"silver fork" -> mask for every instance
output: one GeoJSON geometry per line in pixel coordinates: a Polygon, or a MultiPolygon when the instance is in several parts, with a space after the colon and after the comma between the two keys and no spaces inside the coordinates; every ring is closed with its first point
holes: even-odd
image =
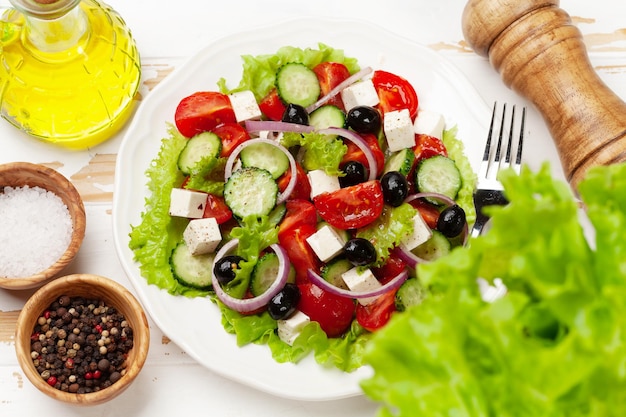
{"type": "Polygon", "coordinates": [[[503,188],[497,177],[499,170],[511,166],[519,175],[522,159],[526,107],[523,107],[517,144],[513,144],[515,117],[515,105],[513,105],[510,120],[510,124],[504,157],[502,159],[503,143],[507,105],[503,103],[499,126],[495,126],[497,103],[494,103],[489,131],[478,176],[478,184],[473,196],[476,212],[476,220],[471,231],[471,236],[475,237],[481,234],[485,226],[489,220],[489,216],[484,213],[483,208],[492,205],[504,205],[508,203],[503,193],[503,188]],[[494,150],[491,145],[495,131],[498,130],[497,139],[494,150]],[[515,160],[511,160],[514,146],[516,146],[515,160]]]}

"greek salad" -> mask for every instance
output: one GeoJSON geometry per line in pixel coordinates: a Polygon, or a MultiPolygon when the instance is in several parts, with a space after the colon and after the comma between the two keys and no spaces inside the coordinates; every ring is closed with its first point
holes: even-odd
{"type": "Polygon", "coordinates": [[[222,78],[216,87],[180,98],[168,137],[163,139],[159,154],[147,170],[150,192],[140,223],[132,227],[129,244],[146,280],[174,294],[192,297],[208,296],[221,308],[225,330],[236,334],[237,344],[266,343],[278,362],[296,362],[313,352],[317,361],[349,372],[361,366],[365,342],[394,315],[420,303],[426,291],[415,272],[417,264],[439,258],[465,242],[468,225],[475,217],[471,195],[476,181],[454,127],[448,127],[442,114],[428,110],[428,103],[420,103],[418,93],[404,76],[385,69],[360,67],[356,59],[345,56],[344,52],[320,43],[318,49],[285,47],[270,55],[243,56],[243,76],[238,86],[230,89],[222,78]]]}

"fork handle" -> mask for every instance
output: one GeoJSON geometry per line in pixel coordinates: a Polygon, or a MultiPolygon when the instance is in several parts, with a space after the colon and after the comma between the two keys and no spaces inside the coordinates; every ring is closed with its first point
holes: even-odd
{"type": "Polygon", "coordinates": [[[565,175],[574,190],[588,169],[596,165],[606,165],[626,161],[626,104],[600,78],[591,65],[581,33],[573,24],[568,14],[560,8],[558,0],[469,0],[462,14],[462,26],[465,39],[476,53],[489,58],[491,64],[500,74],[506,86],[530,100],[542,115],[558,150],[565,175]]]}

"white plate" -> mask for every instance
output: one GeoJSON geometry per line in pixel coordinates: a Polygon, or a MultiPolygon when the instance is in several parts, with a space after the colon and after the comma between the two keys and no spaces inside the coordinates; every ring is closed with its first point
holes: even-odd
{"type": "Polygon", "coordinates": [[[158,153],[161,138],[167,137],[166,122],[172,122],[176,106],[183,97],[200,90],[217,90],[216,81],[224,76],[231,88],[238,84],[242,70],[241,55],[272,54],[281,46],[316,47],[319,42],[344,50],[345,54],[358,59],[360,65],[392,71],[408,79],[416,87],[421,107],[445,114],[447,127],[458,125],[458,137],[464,141],[471,162],[478,163],[485,138],[490,110],[460,71],[433,51],[365,22],[314,19],[291,21],[227,37],[207,47],[169,76],[150,93],[142,103],[126,134],[118,154],[115,185],[113,215],[114,239],[119,258],[143,305],[163,332],[197,361],[219,374],[277,396],[301,400],[329,400],[361,395],[359,381],[372,374],[366,366],[352,373],[322,368],[310,357],[298,364],[278,364],[272,358],[268,347],[253,345],[238,349],[234,337],[223,330],[217,307],[206,299],[177,297],[148,284],[141,275],[128,246],[130,226],[139,224],[147,193],[145,170],[158,153]]]}

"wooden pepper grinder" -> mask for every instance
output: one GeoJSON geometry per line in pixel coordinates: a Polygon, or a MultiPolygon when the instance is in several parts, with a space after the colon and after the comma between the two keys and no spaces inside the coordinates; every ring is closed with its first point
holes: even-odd
{"type": "Polygon", "coordinates": [[[588,169],[593,166],[611,164],[626,161],[626,105],[599,77],[591,65],[581,33],[573,24],[568,14],[560,8],[558,0],[469,0],[463,12],[462,25],[464,37],[476,53],[489,58],[491,64],[497,70],[508,87],[530,100],[542,115],[556,144],[566,177],[574,190],[588,169]]]}

